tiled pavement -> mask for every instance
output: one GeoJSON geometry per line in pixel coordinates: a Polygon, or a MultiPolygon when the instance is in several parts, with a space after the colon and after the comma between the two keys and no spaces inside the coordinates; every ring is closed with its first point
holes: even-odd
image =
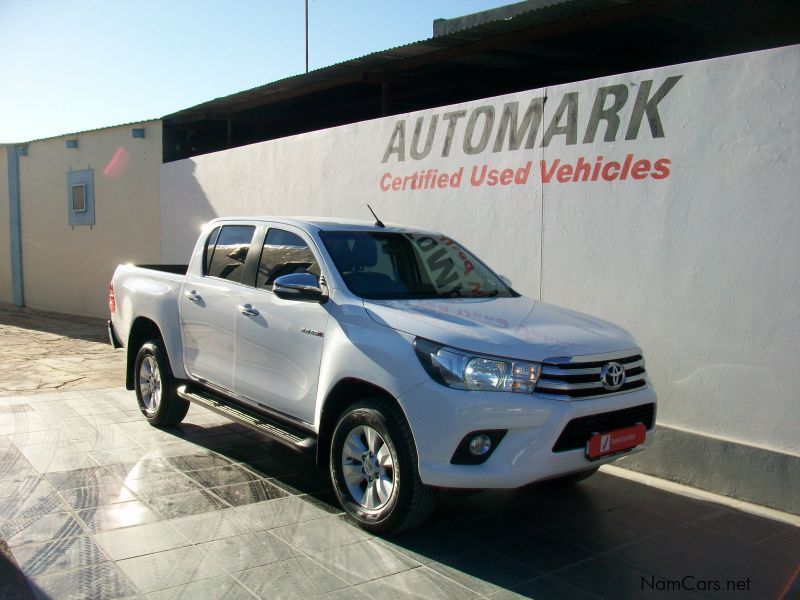
{"type": "Polygon", "coordinates": [[[182,426],[164,431],[152,428],[140,417],[132,392],[110,387],[123,379],[123,355],[104,343],[102,321],[0,307],[0,598],[252,598],[497,598],[755,598],[800,597],[796,576],[800,551],[800,528],[705,500],[699,500],[603,472],[571,488],[541,486],[521,491],[444,495],[432,520],[418,531],[382,539],[352,526],[335,506],[326,478],[310,461],[214,414],[193,407],[182,426]],[[728,580],[747,589],[726,591],[728,580]]]}
{"type": "Polygon", "coordinates": [[[345,598],[539,598],[714,597],[777,598],[790,583],[800,557],[800,528],[731,509],[723,505],[689,498],[603,472],[573,488],[537,487],[524,491],[445,495],[430,523],[413,533],[379,539],[351,525],[336,507],[323,474],[306,459],[216,415],[193,407],[183,425],[169,430],[153,429],[139,416],[132,393],[119,388],[0,398],[0,557],[0,598],[107,598],[345,598]],[[704,581],[740,581],[749,591],[657,591],[688,576],[684,582],[697,588],[704,581]]]}

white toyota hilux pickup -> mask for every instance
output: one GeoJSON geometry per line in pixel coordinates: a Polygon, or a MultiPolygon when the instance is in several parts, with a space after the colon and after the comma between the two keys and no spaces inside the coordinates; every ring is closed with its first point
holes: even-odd
{"type": "Polygon", "coordinates": [[[365,529],[378,532],[398,531],[418,525],[431,513],[437,488],[514,488],[545,479],[579,480],[594,473],[600,465],[647,446],[653,433],[657,397],[646,375],[643,353],[628,332],[608,322],[524,297],[462,245],[440,233],[404,227],[330,220],[267,218],[216,218],[201,233],[189,265],[118,266],[109,287],[109,334],[115,347],[127,347],[127,389],[133,389],[144,417],[154,426],[171,426],[183,420],[191,402],[215,411],[292,447],[313,452],[319,466],[329,470],[334,491],[344,510],[365,529]]]}

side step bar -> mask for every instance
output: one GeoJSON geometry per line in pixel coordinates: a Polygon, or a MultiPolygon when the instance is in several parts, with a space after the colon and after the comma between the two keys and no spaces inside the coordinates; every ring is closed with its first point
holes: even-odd
{"type": "Polygon", "coordinates": [[[190,402],[201,406],[266,435],[279,442],[299,451],[315,451],[317,442],[315,438],[257,413],[227,400],[208,391],[182,385],[176,389],[178,396],[190,402]]]}

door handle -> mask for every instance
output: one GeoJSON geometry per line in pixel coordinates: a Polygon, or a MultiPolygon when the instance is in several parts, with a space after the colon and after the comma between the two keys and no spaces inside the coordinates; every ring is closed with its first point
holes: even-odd
{"type": "Polygon", "coordinates": [[[194,290],[185,293],[185,295],[190,301],[194,302],[198,302],[202,300],[202,297],[194,290]]]}
{"type": "Polygon", "coordinates": [[[259,311],[250,304],[246,304],[240,305],[238,307],[239,312],[246,316],[250,317],[254,317],[259,315],[259,311]]]}

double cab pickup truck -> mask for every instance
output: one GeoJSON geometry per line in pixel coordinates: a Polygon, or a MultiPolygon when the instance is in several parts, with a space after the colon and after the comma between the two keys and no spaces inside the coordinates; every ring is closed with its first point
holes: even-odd
{"type": "Polygon", "coordinates": [[[515,488],[543,480],[579,481],[619,456],[642,450],[652,441],[657,397],[646,375],[644,355],[630,334],[609,322],[522,296],[460,243],[442,233],[389,225],[318,219],[264,218],[216,218],[202,230],[188,265],[118,266],[109,287],[109,335],[114,346],[127,348],[127,388],[134,391],[142,414],[155,427],[179,424],[191,402],[224,415],[293,448],[312,453],[319,467],[328,470],[336,497],[347,514],[366,530],[385,533],[415,527],[430,515],[438,489],[515,488]]]}

